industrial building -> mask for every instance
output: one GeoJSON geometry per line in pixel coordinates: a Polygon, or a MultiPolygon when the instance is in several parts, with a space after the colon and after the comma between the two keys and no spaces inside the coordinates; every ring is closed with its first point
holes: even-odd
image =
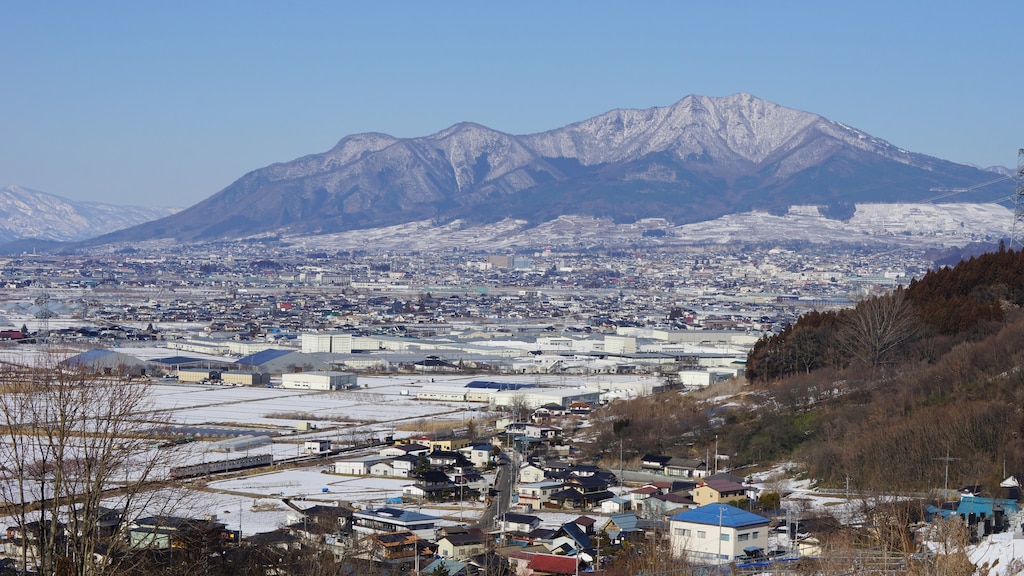
{"type": "Polygon", "coordinates": [[[572,402],[584,402],[593,406],[599,403],[601,392],[597,390],[583,387],[575,388],[535,388],[512,391],[497,391],[492,394],[489,402],[492,408],[501,408],[517,406],[522,406],[532,410],[551,403],[557,404],[567,409],[572,402]]]}
{"type": "Polygon", "coordinates": [[[313,353],[323,353],[348,354],[352,353],[352,335],[347,333],[303,333],[301,336],[301,351],[308,354],[313,353]]]}
{"type": "Polygon", "coordinates": [[[241,371],[225,371],[220,374],[221,382],[226,385],[239,386],[265,386],[270,383],[270,374],[263,372],[241,371]]]}
{"type": "Polygon", "coordinates": [[[212,380],[217,380],[220,378],[221,372],[217,370],[205,369],[179,369],[177,373],[179,383],[180,382],[206,382],[212,380]]]}
{"type": "Polygon", "coordinates": [[[322,372],[311,372],[287,373],[282,375],[282,387],[288,389],[319,390],[342,390],[357,387],[357,377],[355,373],[334,371],[326,371],[322,372]]]}

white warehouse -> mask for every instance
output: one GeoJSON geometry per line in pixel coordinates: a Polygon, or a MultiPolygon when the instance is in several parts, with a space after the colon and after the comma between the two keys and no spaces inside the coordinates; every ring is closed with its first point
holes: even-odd
{"type": "Polygon", "coordinates": [[[577,388],[532,388],[515,391],[497,391],[493,393],[489,401],[490,405],[495,408],[509,407],[519,405],[525,406],[532,410],[547,404],[554,403],[566,408],[573,402],[585,402],[595,407],[599,402],[600,396],[600,391],[582,387],[577,388]]]}
{"type": "Polygon", "coordinates": [[[318,390],[340,390],[357,387],[357,377],[355,373],[334,371],[325,371],[323,372],[306,372],[282,374],[282,388],[289,389],[318,390]]]}
{"type": "Polygon", "coordinates": [[[323,353],[348,354],[352,353],[352,335],[345,333],[304,333],[300,335],[301,343],[301,351],[304,353],[323,353]]]}

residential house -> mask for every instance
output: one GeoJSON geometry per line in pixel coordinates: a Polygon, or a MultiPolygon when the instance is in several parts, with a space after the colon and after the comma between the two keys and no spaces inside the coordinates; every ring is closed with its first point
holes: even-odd
{"type": "Polygon", "coordinates": [[[698,563],[722,563],[731,562],[744,553],[744,548],[757,547],[767,550],[769,519],[740,509],[728,504],[712,503],[670,517],[670,534],[672,551],[674,556],[698,563]]]}
{"type": "Polygon", "coordinates": [[[384,457],[376,455],[368,455],[335,461],[334,466],[334,471],[336,474],[353,475],[366,475],[372,473],[372,467],[385,459],[384,457]]]}
{"type": "Polygon", "coordinates": [[[593,406],[586,402],[578,401],[574,401],[569,404],[568,411],[569,415],[582,416],[588,415],[593,411],[593,406]]]}
{"type": "Polygon", "coordinates": [[[409,439],[413,442],[427,447],[429,451],[457,451],[465,447],[469,446],[470,442],[468,438],[462,437],[445,437],[445,438],[426,436],[418,436],[409,439]]]}
{"type": "MultiPolygon", "coordinates": [[[[3,542],[3,554],[10,558],[16,558],[20,564],[23,555],[27,559],[30,567],[36,563],[42,556],[42,543],[47,542],[50,538],[54,525],[49,522],[42,522],[37,520],[28,522],[22,525],[8,526],[6,530],[6,538],[3,542]]],[[[63,523],[58,522],[55,527],[57,531],[51,536],[55,542],[66,542],[68,536],[66,527],[63,523]]]]}
{"type": "Polygon", "coordinates": [[[528,533],[540,526],[541,520],[536,516],[523,514],[507,513],[500,517],[499,529],[504,532],[528,533]]]}
{"type": "Polygon", "coordinates": [[[564,482],[553,480],[548,480],[544,481],[527,483],[522,483],[517,486],[518,500],[520,505],[529,505],[536,509],[543,507],[550,501],[552,494],[562,489],[564,482]]]}
{"type": "Polygon", "coordinates": [[[603,514],[609,514],[622,513],[631,510],[632,505],[630,499],[622,496],[615,496],[615,497],[604,500],[600,503],[600,512],[603,514]]]}
{"type": "Polygon", "coordinates": [[[741,484],[729,480],[714,478],[708,478],[701,482],[692,490],[693,500],[700,506],[711,503],[730,502],[739,502],[747,499],[747,487],[741,484]]]}
{"type": "Polygon", "coordinates": [[[556,556],[556,554],[551,554],[535,553],[529,561],[523,574],[530,576],[568,576],[571,574],[578,574],[582,571],[579,565],[580,559],[573,557],[556,556]]]}
{"type": "Polygon", "coordinates": [[[560,526],[551,539],[551,543],[547,545],[553,553],[567,555],[575,555],[592,548],[592,542],[590,537],[583,528],[573,522],[568,522],[560,526]]]}
{"type": "Polygon", "coordinates": [[[509,556],[509,563],[514,573],[520,576],[568,576],[578,574],[583,571],[578,564],[579,560],[575,557],[570,557],[548,554],[525,552],[515,552],[509,556]]]}
{"type": "Polygon", "coordinates": [[[472,572],[470,566],[465,562],[460,561],[447,558],[443,556],[432,561],[420,570],[420,574],[428,575],[439,574],[443,574],[447,576],[468,576],[472,572]]]}
{"type": "Polygon", "coordinates": [[[531,415],[531,421],[534,423],[540,423],[547,422],[550,418],[565,415],[566,410],[560,403],[547,403],[535,409],[531,415]]]}
{"type": "Polygon", "coordinates": [[[478,445],[467,446],[459,449],[458,452],[471,462],[474,467],[482,469],[493,463],[493,449],[491,445],[487,444],[476,444],[478,445]]]}
{"type": "Polygon", "coordinates": [[[286,529],[278,529],[270,532],[258,533],[246,538],[246,540],[250,545],[270,549],[272,548],[284,551],[296,551],[301,549],[302,545],[302,539],[291,531],[286,529]]]}
{"type": "Polygon", "coordinates": [[[662,493],[662,488],[649,484],[630,491],[628,494],[630,505],[625,511],[629,510],[642,511],[646,500],[655,495],[662,493]]]}
{"type": "Polygon", "coordinates": [[[486,552],[486,544],[489,537],[484,533],[478,530],[474,530],[461,533],[450,533],[437,540],[437,549],[440,556],[445,558],[460,559],[468,559],[486,552]]]}
{"type": "Polygon", "coordinates": [[[381,508],[369,509],[354,512],[352,516],[353,529],[357,534],[368,535],[393,532],[410,531],[423,538],[433,538],[435,528],[440,518],[413,511],[386,507],[381,508]]]}
{"type": "Polygon", "coordinates": [[[571,522],[584,531],[584,533],[590,536],[594,535],[596,531],[597,520],[587,516],[579,516],[571,522]]]}
{"type": "Polygon", "coordinates": [[[456,491],[459,495],[460,500],[468,495],[479,494],[485,492],[489,485],[488,481],[482,474],[475,472],[471,472],[464,474],[455,474],[452,479],[456,491]]]}
{"type": "Polygon", "coordinates": [[[436,468],[454,470],[461,473],[474,470],[474,466],[466,457],[459,452],[446,450],[436,450],[427,454],[427,460],[429,465],[436,468]]]}
{"type": "Polygon", "coordinates": [[[514,422],[506,425],[503,435],[507,435],[515,437],[517,443],[522,438],[528,440],[538,440],[552,442],[561,437],[562,429],[558,427],[543,424],[528,422],[514,422]]]}
{"type": "Polygon", "coordinates": [[[407,455],[384,460],[373,465],[370,469],[370,475],[377,476],[386,476],[407,478],[412,476],[414,471],[419,463],[419,456],[407,455]]]}
{"type": "Polygon", "coordinates": [[[663,465],[662,469],[667,476],[671,476],[691,478],[703,478],[707,477],[709,473],[707,463],[699,459],[693,459],[677,458],[673,457],[663,465]]]}
{"type": "Polygon", "coordinates": [[[625,541],[642,538],[646,535],[649,530],[656,530],[660,527],[664,531],[664,523],[655,521],[646,520],[642,518],[638,518],[634,513],[611,514],[606,522],[601,526],[601,531],[609,536],[612,544],[620,544],[625,541]]]}
{"type": "Polygon", "coordinates": [[[540,482],[546,479],[546,473],[544,469],[535,463],[529,462],[521,466],[518,471],[518,482],[527,484],[540,482]]]}
{"type": "Polygon", "coordinates": [[[406,495],[418,498],[434,500],[439,500],[451,497],[455,491],[455,485],[445,472],[439,470],[429,470],[416,475],[417,480],[414,484],[403,486],[403,495],[406,495]]]}
{"type": "Polygon", "coordinates": [[[350,529],[352,515],[354,511],[344,506],[336,505],[332,506],[322,505],[315,505],[300,511],[299,513],[301,521],[324,527],[334,533],[346,531],[350,529]]]}
{"type": "Polygon", "coordinates": [[[608,490],[609,484],[600,477],[594,476],[577,477],[571,476],[564,482],[563,489],[550,495],[550,507],[587,510],[597,505],[602,501],[614,497],[614,493],[608,490]]]}
{"type": "Polygon", "coordinates": [[[647,519],[662,520],[680,512],[695,508],[698,506],[687,493],[681,492],[672,492],[665,494],[657,494],[644,501],[644,507],[640,515],[647,519]]]}
{"type": "Polygon", "coordinates": [[[417,456],[427,454],[430,450],[427,446],[417,443],[404,443],[402,444],[396,444],[382,448],[379,452],[380,455],[386,457],[399,457],[408,455],[417,456]]]}
{"type": "Polygon", "coordinates": [[[304,443],[304,452],[307,454],[328,454],[331,450],[331,441],[324,439],[315,439],[313,440],[306,440],[304,443]]]}
{"type": "Polygon", "coordinates": [[[663,471],[665,466],[672,458],[671,456],[656,454],[651,454],[649,453],[642,456],[641,461],[641,468],[647,470],[663,471]]]}
{"type": "Polygon", "coordinates": [[[379,562],[392,565],[399,564],[406,565],[415,563],[419,554],[419,563],[424,566],[431,561],[436,550],[432,547],[428,547],[418,533],[412,531],[405,530],[401,531],[374,533],[369,536],[372,557],[379,562]]]}
{"type": "Polygon", "coordinates": [[[151,516],[138,519],[130,526],[128,535],[130,546],[138,548],[169,549],[188,546],[193,540],[212,537],[222,538],[225,542],[239,539],[239,533],[226,531],[226,524],[213,520],[168,516],[151,516]]]}

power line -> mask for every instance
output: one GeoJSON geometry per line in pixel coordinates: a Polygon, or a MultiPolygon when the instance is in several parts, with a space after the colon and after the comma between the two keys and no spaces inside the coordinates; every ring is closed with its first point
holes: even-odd
{"type": "Polygon", "coordinates": [[[1011,175],[1006,175],[968,187],[962,188],[930,188],[929,191],[934,192],[943,192],[943,194],[924,199],[920,202],[925,203],[931,203],[944,198],[957,194],[970,191],[1015,178],[1011,175]]]}

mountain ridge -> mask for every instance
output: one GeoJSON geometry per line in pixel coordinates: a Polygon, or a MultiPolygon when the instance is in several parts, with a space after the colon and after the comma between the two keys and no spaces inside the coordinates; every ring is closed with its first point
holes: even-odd
{"type": "Polygon", "coordinates": [[[724,98],[690,95],[670,106],[644,109],[618,109],[559,128],[527,135],[512,135],[472,122],[462,122],[427,136],[406,139],[373,132],[345,136],[330,150],[251,171],[218,193],[173,216],[94,239],[93,244],[169,237],[185,241],[237,238],[267,233],[320,234],[388,226],[421,220],[494,222],[510,217],[536,223],[571,214],[614,218],[617,222],[663,216],[677,223],[708,220],[730,213],[761,209],[780,214],[795,204],[820,204],[841,217],[847,207],[863,202],[921,200],[932,186],[966,187],[991,178],[992,173],[908,151],[842,123],[739,93],[724,98]]]}
{"type": "Polygon", "coordinates": [[[33,239],[62,242],[83,240],[114,230],[148,222],[175,213],[178,208],[126,206],[113,205],[104,203],[75,201],[59,196],[17,185],[8,185],[0,189],[0,243],[26,239],[33,239]]]}

